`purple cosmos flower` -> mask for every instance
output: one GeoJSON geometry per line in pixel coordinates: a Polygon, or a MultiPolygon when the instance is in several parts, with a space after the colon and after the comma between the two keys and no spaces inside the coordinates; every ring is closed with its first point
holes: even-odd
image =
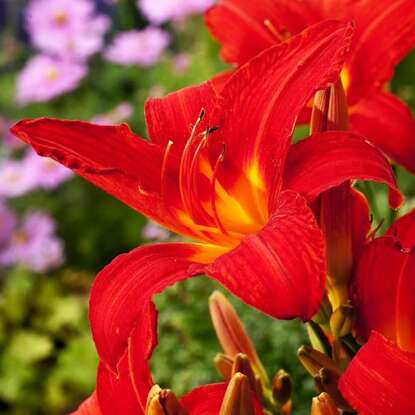
{"type": "Polygon", "coordinates": [[[15,265],[22,265],[35,272],[44,272],[58,267],[62,265],[64,260],[63,253],[63,246],[62,241],[55,236],[55,224],[52,218],[43,212],[31,212],[26,215],[23,220],[21,226],[15,228],[8,243],[0,252],[0,265],[5,267],[15,265]]]}
{"type": "Polygon", "coordinates": [[[151,240],[164,241],[170,238],[170,233],[159,225],[149,220],[142,230],[142,237],[147,240],[151,240]]]}
{"type": "Polygon", "coordinates": [[[36,185],[46,190],[52,190],[59,186],[63,182],[68,180],[73,175],[71,170],[63,166],[50,158],[41,157],[30,148],[26,153],[23,160],[26,166],[27,170],[31,172],[35,179],[36,185]]]}
{"type": "Polygon", "coordinates": [[[133,107],[130,103],[126,102],[122,102],[112,110],[110,112],[96,116],[91,119],[91,122],[98,124],[105,125],[110,125],[117,124],[124,121],[128,120],[133,114],[133,107]]]}
{"type": "Polygon", "coordinates": [[[160,24],[169,20],[179,20],[192,13],[201,13],[214,3],[214,0],[141,0],[137,0],[137,4],[147,19],[154,24],[160,24]]]}
{"type": "Polygon", "coordinates": [[[0,198],[8,198],[21,196],[33,190],[37,185],[37,180],[31,171],[23,161],[11,160],[4,160],[0,162],[0,198]]]}
{"type": "Polygon", "coordinates": [[[9,130],[12,124],[7,120],[4,118],[0,117],[0,142],[6,149],[11,151],[19,149],[25,146],[24,142],[16,138],[9,130]]]}
{"type": "Polygon", "coordinates": [[[71,62],[58,59],[43,55],[36,55],[28,62],[19,75],[17,82],[16,100],[19,104],[24,105],[31,102],[38,102],[47,101],[57,96],[76,88],[83,77],[85,77],[88,71],[87,67],[84,63],[71,62]]]}
{"type": "Polygon", "coordinates": [[[4,202],[0,201],[0,249],[10,240],[13,230],[16,224],[16,218],[13,212],[8,208],[4,202]]]}
{"type": "Polygon", "coordinates": [[[104,41],[104,35],[110,25],[110,21],[105,15],[96,15],[93,1],[89,0],[31,0],[26,10],[26,27],[31,37],[33,45],[42,51],[58,56],[68,57],[85,58],[99,51],[103,47],[104,41]]]}
{"type": "Polygon", "coordinates": [[[106,59],[112,62],[125,65],[133,65],[150,66],[156,63],[169,43],[170,38],[167,32],[155,27],[149,27],[143,30],[133,30],[117,34],[113,40],[111,45],[106,50],[104,55],[106,59]]]}
{"type": "Polygon", "coordinates": [[[173,67],[176,73],[183,73],[187,71],[189,67],[190,63],[189,55],[185,53],[178,53],[173,59],[173,67]]]}

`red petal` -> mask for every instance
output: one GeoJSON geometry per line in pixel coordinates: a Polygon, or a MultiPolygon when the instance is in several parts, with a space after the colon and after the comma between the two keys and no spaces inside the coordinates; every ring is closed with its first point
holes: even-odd
{"type": "Polygon", "coordinates": [[[136,393],[131,382],[130,373],[128,362],[128,355],[126,352],[119,363],[117,373],[115,373],[102,362],[100,364],[98,368],[97,381],[97,394],[101,409],[103,415],[112,415],[116,414],[129,415],[144,415],[144,410],[136,393]]]}
{"type": "Polygon", "coordinates": [[[387,236],[378,238],[367,246],[360,260],[355,279],[355,293],[358,319],[357,324],[358,332],[361,337],[367,338],[372,330],[376,330],[395,342],[404,350],[415,350],[415,304],[413,297],[415,290],[415,252],[403,249],[395,238],[387,236]]]}
{"type": "Polygon", "coordinates": [[[392,78],[395,65],[415,46],[415,4],[413,0],[365,0],[358,2],[351,2],[348,7],[349,19],[356,21],[357,27],[355,45],[346,67],[349,72],[351,83],[349,91],[350,97],[350,102],[354,103],[377,87],[381,87],[392,78]]]}
{"type": "Polygon", "coordinates": [[[94,392],[89,398],[84,401],[76,411],[71,413],[71,415],[103,415],[101,411],[100,407],[98,403],[96,392],[94,392]]]}
{"type": "Polygon", "coordinates": [[[370,215],[368,203],[366,197],[361,193],[355,189],[351,188],[351,193],[354,200],[353,205],[353,217],[352,221],[353,225],[353,229],[352,231],[353,235],[352,239],[353,243],[353,254],[354,262],[357,263],[362,253],[367,241],[367,237],[371,227],[370,219],[370,215]]]}
{"type": "Polygon", "coordinates": [[[232,292],[247,303],[272,316],[283,319],[297,317],[307,320],[311,318],[317,310],[323,295],[325,280],[325,261],[323,237],[315,222],[314,216],[303,198],[293,192],[287,191],[282,193],[278,201],[279,205],[267,225],[258,234],[245,237],[237,248],[220,257],[211,265],[207,266],[207,273],[220,282],[232,292]]]}
{"type": "Polygon", "coordinates": [[[330,131],[314,135],[290,147],[284,177],[284,187],[300,193],[309,199],[313,199],[322,192],[351,179],[369,180],[387,184],[390,188],[390,203],[392,207],[398,208],[404,199],[395,184],[394,176],[389,164],[385,158],[377,149],[355,134],[347,132],[330,131]]]}
{"type": "Polygon", "coordinates": [[[160,173],[163,156],[162,149],[143,140],[131,132],[127,125],[111,126],[104,126],[76,121],[65,121],[43,118],[34,120],[25,120],[18,123],[13,127],[12,132],[17,136],[31,145],[40,155],[50,157],[71,169],[84,178],[133,208],[163,224],[172,217],[166,213],[164,203],[159,197],[160,186],[160,173]]]}
{"type": "Polygon", "coordinates": [[[189,393],[183,396],[180,400],[181,404],[187,409],[189,415],[216,415],[220,413],[220,409],[226,389],[227,385],[226,383],[219,383],[217,384],[208,384],[194,389],[189,393]]]}
{"type": "Polygon", "coordinates": [[[222,44],[221,56],[227,62],[240,64],[244,63],[265,49],[282,40],[290,34],[296,34],[308,26],[320,20],[315,11],[310,7],[304,7],[301,3],[290,0],[281,0],[277,2],[273,0],[263,0],[254,2],[250,0],[221,0],[219,4],[208,10],[205,16],[206,23],[211,33],[222,44]],[[278,33],[274,34],[265,24],[265,20],[269,20],[278,33]]]}
{"type": "Polygon", "coordinates": [[[372,142],[394,161],[403,166],[413,173],[415,173],[415,120],[410,110],[404,103],[394,96],[385,92],[378,92],[372,94],[367,98],[360,101],[352,107],[350,120],[352,128],[372,142]]]}
{"type": "Polygon", "coordinates": [[[219,95],[222,91],[224,87],[231,77],[234,72],[231,68],[230,70],[226,70],[217,74],[212,78],[209,81],[209,83],[214,90],[217,95],[219,95]]]}
{"type": "MultiPolygon", "coordinates": [[[[181,154],[183,148],[190,136],[192,126],[196,121],[202,109],[206,110],[206,116],[204,121],[208,121],[212,113],[216,100],[216,91],[209,82],[196,86],[188,87],[172,93],[163,98],[153,98],[148,100],[145,105],[145,114],[148,131],[150,137],[153,142],[165,147],[169,140],[173,141],[172,151],[177,154],[181,154]]],[[[213,81],[216,88],[220,88],[222,81],[220,77],[213,81]]]]}
{"type": "Polygon", "coordinates": [[[157,312],[153,303],[147,301],[147,305],[141,308],[141,313],[136,322],[136,327],[131,334],[128,340],[128,352],[130,376],[133,387],[141,404],[143,411],[145,410],[148,394],[153,384],[149,363],[152,353],[157,344],[157,312]]]}
{"type": "MultiPolygon", "coordinates": [[[[221,407],[226,390],[227,384],[225,383],[220,383],[218,384],[209,384],[193,389],[192,391],[181,398],[180,402],[188,412],[188,415],[219,415],[221,407]]],[[[254,409],[256,415],[262,415],[263,412],[261,407],[256,398],[254,401],[254,409]]]]}
{"type": "Polygon", "coordinates": [[[395,237],[399,242],[400,246],[408,250],[410,250],[415,247],[415,209],[414,209],[394,222],[388,230],[386,234],[395,237]]]}
{"type": "Polygon", "coordinates": [[[339,384],[341,392],[354,409],[361,415],[399,415],[415,413],[415,400],[413,395],[415,388],[415,354],[403,351],[376,332],[372,332],[368,344],[363,346],[354,358],[341,378],[339,384]]]}
{"type": "Polygon", "coordinates": [[[248,178],[253,167],[261,170],[259,174],[269,189],[279,190],[282,178],[280,173],[284,163],[297,117],[314,92],[336,79],[343,63],[353,31],[351,25],[334,22],[325,22],[310,28],[287,42],[270,48],[239,69],[224,87],[219,105],[218,115],[224,119],[214,123],[220,126],[218,134],[222,136],[226,146],[223,167],[218,177],[222,183],[231,180],[232,171],[236,172],[233,181],[241,175],[240,168],[248,178]]]}
{"type": "Polygon", "coordinates": [[[144,246],[135,249],[127,254],[120,255],[101,271],[98,275],[92,289],[90,301],[90,323],[99,356],[115,370],[118,361],[126,349],[128,339],[134,327],[145,324],[146,319],[148,303],[153,295],[163,291],[166,287],[176,282],[201,273],[204,267],[199,261],[206,263],[215,258],[219,253],[212,248],[212,257],[204,257],[204,245],[177,243],[175,244],[163,244],[144,246]]]}

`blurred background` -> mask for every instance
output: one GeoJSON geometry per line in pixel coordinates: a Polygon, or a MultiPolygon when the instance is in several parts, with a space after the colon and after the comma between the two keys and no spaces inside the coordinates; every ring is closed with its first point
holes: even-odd
{"type": "MultiPolygon", "coordinates": [[[[203,23],[203,12],[214,0],[0,0],[0,413],[9,415],[68,414],[94,389],[97,359],[87,323],[88,292],[95,274],[115,256],[140,244],[175,238],[168,233],[50,160],[40,158],[9,134],[8,127],[21,118],[44,116],[85,120],[106,124],[128,122],[135,132],[146,137],[142,106],[149,96],[160,96],[184,86],[201,82],[225,68],[218,58],[218,47],[211,39],[203,23]]],[[[152,360],[155,381],[165,387],[170,387],[179,395],[202,383],[221,380],[213,368],[212,359],[220,349],[213,332],[208,313],[207,299],[217,285],[205,277],[177,284],[155,299],[159,310],[159,345],[152,360]]],[[[271,376],[281,367],[292,374],[295,387],[295,414],[305,414],[312,391],[312,384],[296,360],[296,349],[307,339],[299,322],[276,322],[232,299],[249,331],[271,376]]],[[[415,100],[414,74],[415,57],[413,53],[399,67],[391,88],[414,108],[415,100]]],[[[364,184],[361,188],[370,199],[376,225],[383,219],[385,228],[396,214],[387,208],[387,195],[384,187],[364,184]]],[[[400,214],[414,205],[415,183],[409,174],[397,168],[398,181],[408,198],[400,214]]],[[[297,139],[305,134],[305,129],[297,131],[297,139]]]]}

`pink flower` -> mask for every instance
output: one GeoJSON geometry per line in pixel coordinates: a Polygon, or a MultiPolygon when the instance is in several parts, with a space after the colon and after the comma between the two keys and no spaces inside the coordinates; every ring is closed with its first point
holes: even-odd
{"type": "Polygon", "coordinates": [[[81,80],[86,76],[88,70],[84,63],[70,62],[54,58],[44,55],[37,55],[30,59],[19,75],[17,82],[16,100],[19,104],[24,105],[33,102],[38,102],[47,101],[57,96],[76,88],[81,80]]]}
{"type": "Polygon", "coordinates": [[[33,271],[38,272],[44,272],[58,267],[63,264],[63,246],[62,241],[55,236],[55,224],[52,218],[43,212],[31,212],[24,217],[22,223],[14,229],[11,237],[6,245],[0,251],[0,265],[5,267],[19,264],[24,266],[33,271]]]}
{"type": "Polygon", "coordinates": [[[16,224],[16,218],[13,212],[8,208],[4,202],[0,201],[0,248],[5,245],[10,238],[12,234],[14,228],[16,224]]]}
{"type": "Polygon", "coordinates": [[[44,189],[49,190],[55,189],[57,187],[63,182],[68,180],[73,175],[70,169],[67,168],[58,163],[54,159],[41,157],[35,153],[31,148],[27,152],[23,160],[26,166],[27,170],[31,172],[36,181],[36,185],[44,189]]]}
{"type": "Polygon", "coordinates": [[[158,28],[149,27],[141,31],[135,30],[120,33],[115,36],[112,43],[105,52],[106,59],[115,63],[127,65],[134,65],[149,66],[156,63],[165,49],[168,45],[170,39],[168,33],[158,28]]]}
{"type": "Polygon", "coordinates": [[[150,240],[165,241],[169,239],[171,235],[170,235],[169,231],[168,231],[156,223],[152,221],[148,221],[146,225],[143,227],[142,232],[142,237],[147,240],[150,240]]]}
{"type": "Polygon", "coordinates": [[[174,57],[173,62],[173,66],[174,70],[178,73],[182,73],[186,72],[189,67],[190,63],[190,59],[188,55],[185,53],[179,53],[174,57]]]}
{"type": "Polygon", "coordinates": [[[27,30],[30,34],[33,45],[42,51],[59,56],[69,57],[85,58],[99,51],[103,47],[104,35],[110,25],[110,21],[105,15],[95,15],[94,4],[91,0],[31,0],[26,10],[26,24],[27,30]]]}
{"type": "Polygon", "coordinates": [[[98,124],[104,125],[108,125],[117,124],[124,121],[128,120],[133,114],[133,107],[130,103],[126,102],[122,102],[112,110],[104,114],[97,115],[91,119],[91,122],[98,124]]]}
{"type": "Polygon", "coordinates": [[[19,149],[25,146],[24,142],[18,139],[12,134],[11,133],[9,129],[11,127],[12,123],[11,123],[6,119],[0,116],[0,141],[1,145],[5,147],[8,151],[11,151],[19,149]]]}
{"type": "Polygon", "coordinates": [[[15,160],[5,160],[0,163],[0,198],[8,198],[21,196],[33,190],[37,186],[36,178],[24,162],[15,160]]]}
{"type": "Polygon", "coordinates": [[[202,13],[215,2],[212,0],[138,0],[137,4],[147,19],[154,24],[159,24],[169,20],[179,20],[192,13],[202,13]]]}

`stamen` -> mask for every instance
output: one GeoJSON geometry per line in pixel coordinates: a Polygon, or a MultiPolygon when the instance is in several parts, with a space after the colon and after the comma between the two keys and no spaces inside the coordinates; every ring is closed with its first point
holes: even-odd
{"type": "Polygon", "coordinates": [[[219,130],[219,126],[211,126],[213,127],[208,127],[208,128],[205,133],[206,137],[213,133],[214,132],[218,130],[219,130]]]}
{"type": "Polygon", "coordinates": [[[173,140],[168,140],[168,142],[166,146],[164,154],[161,168],[160,183],[160,191],[161,199],[164,200],[165,188],[167,164],[169,155],[173,144],[173,140]]]}
{"type": "Polygon", "coordinates": [[[217,174],[219,166],[223,161],[224,159],[224,155],[225,147],[222,152],[219,156],[216,162],[214,167],[212,179],[211,196],[211,206],[216,224],[217,226],[223,234],[228,235],[228,233],[221,222],[217,211],[216,202],[216,194],[215,185],[216,187],[217,174]]]}
{"type": "MultiPolygon", "coordinates": [[[[375,238],[376,234],[383,225],[385,220],[386,219],[382,218],[377,226],[368,233],[367,238],[369,240],[371,240],[375,238]]],[[[398,235],[394,235],[395,237],[398,235]]]]}
{"type": "Polygon", "coordinates": [[[197,120],[197,124],[201,122],[205,114],[205,110],[203,107],[200,112],[197,120]]]}
{"type": "Polygon", "coordinates": [[[283,42],[289,37],[289,33],[288,31],[284,31],[284,33],[279,32],[273,24],[269,19],[265,19],[264,22],[265,27],[269,30],[269,31],[278,41],[283,42]]]}
{"type": "Polygon", "coordinates": [[[192,211],[192,207],[191,202],[189,197],[189,189],[191,188],[189,178],[189,172],[186,168],[188,165],[189,157],[191,153],[192,146],[194,143],[196,137],[196,131],[198,126],[202,120],[205,114],[205,110],[202,108],[196,122],[193,126],[190,136],[184,148],[180,164],[179,173],[179,183],[180,193],[183,205],[190,214],[192,211]]]}

